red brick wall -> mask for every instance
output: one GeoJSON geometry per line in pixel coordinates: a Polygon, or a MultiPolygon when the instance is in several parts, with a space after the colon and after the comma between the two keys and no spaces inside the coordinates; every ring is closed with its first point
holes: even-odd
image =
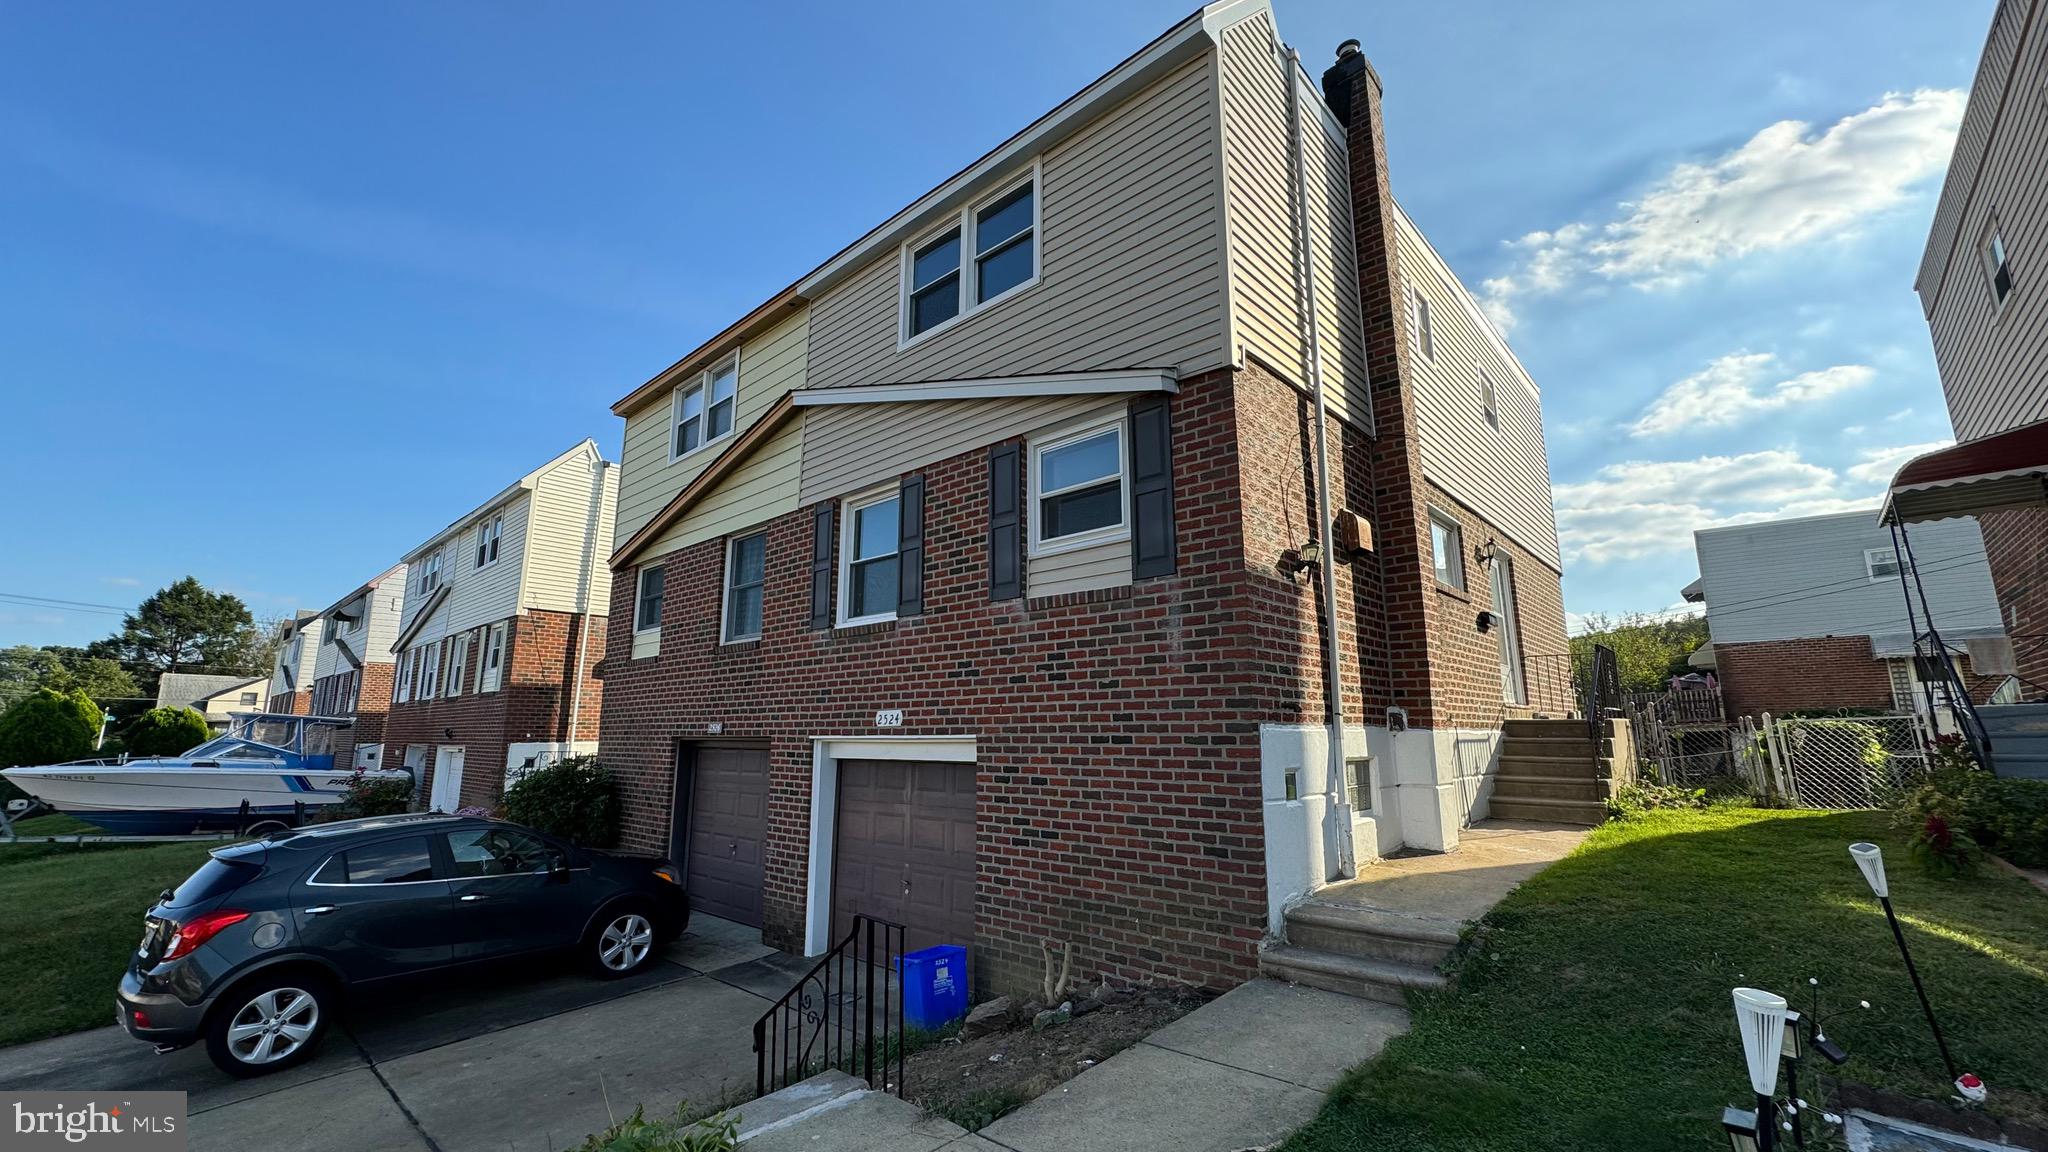
{"type": "Polygon", "coordinates": [[[1982,514],[1978,517],[1992,578],[2014,648],[2016,666],[2027,700],[2040,699],[2048,690],[2048,509],[2035,508],[1982,514]]]}
{"type": "Polygon", "coordinates": [[[724,737],[768,740],[771,778],[764,908],[769,941],[800,947],[808,866],[811,736],[871,732],[877,709],[904,709],[903,735],[973,733],[978,740],[978,976],[998,987],[1023,990],[1038,981],[1041,938],[1073,941],[1079,971],[1139,977],[1162,973],[1225,986],[1252,974],[1265,917],[1257,722],[1262,685],[1239,673],[1255,666],[1263,637],[1245,622],[1247,579],[1240,534],[1230,373],[1187,380],[1173,403],[1179,572],[1120,589],[992,604],[987,594],[985,448],[921,468],[926,482],[925,615],[862,629],[807,630],[811,508],[770,523],[763,641],[739,646],[717,644],[724,541],[708,541],[668,555],[660,656],[630,660],[631,571],[615,574],[602,755],[627,786],[627,843],[643,850],[667,851],[676,741],[721,722],[724,737]]]}
{"type": "Polygon", "coordinates": [[[602,683],[591,676],[604,652],[604,616],[532,610],[508,620],[504,675],[498,690],[477,692],[474,665],[479,649],[473,641],[463,695],[393,703],[384,729],[389,767],[403,766],[403,747],[424,746],[421,798],[430,796],[437,747],[445,744],[464,748],[460,804],[494,809],[502,799],[508,752],[510,744],[596,739],[602,703],[602,683]],[[569,730],[569,715],[578,665],[578,638],[587,619],[591,632],[584,658],[583,724],[573,735],[569,730]]]}
{"type": "Polygon", "coordinates": [[[1868,636],[1806,638],[1715,646],[1717,672],[1730,716],[1812,709],[1867,708],[1891,709],[1894,703],[1886,664],[1876,658],[1868,636]]]}
{"type": "Polygon", "coordinates": [[[1543,699],[1548,681],[1541,666],[1545,656],[1568,653],[1559,573],[1470,508],[1434,485],[1427,485],[1428,499],[1458,520],[1463,538],[1465,588],[1456,590],[1437,583],[1433,569],[1424,573],[1434,599],[1427,648],[1437,724],[1462,728],[1496,728],[1510,715],[1525,716],[1542,707],[1560,708],[1560,699],[1543,699]],[[1490,568],[1473,557],[1476,549],[1490,544],[1509,560],[1524,686],[1528,689],[1527,707],[1504,704],[1498,632],[1477,630],[1477,613],[1494,609],[1490,568]]]}
{"type": "Polygon", "coordinates": [[[266,705],[266,710],[270,712],[298,715],[310,714],[311,690],[302,690],[291,693],[283,693],[272,695],[266,705]]]}

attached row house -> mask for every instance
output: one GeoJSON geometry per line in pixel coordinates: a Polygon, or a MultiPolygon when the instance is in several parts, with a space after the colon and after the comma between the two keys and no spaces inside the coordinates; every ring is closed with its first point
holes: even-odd
{"type": "Polygon", "coordinates": [[[395,670],[389,647],[398,631],[405,601],[406,566],[400,562],[369,580],[317,615],[316,620],[302,629],[302,635],[317,638],[308,706],[310,715],[353,717],[353,764],[366,768],[384,767],[383,730],[395,670]]]}
{"type": "Polygon", "coordinates": [[[611,594],[610,547],[619,473],[587,439],[526,474],[409,552],[403,560],[405,591],[399,623],[383,654],[395,667],[384,689],[388,711],[382,727],[389,765],[412,770],[427,808],[495,807],[507,785],[526,770],[568,756],[595,752],[602,690],[592,673],[606,652],[605,614],[611,594]]]}
{"type": "Polygon", "coordinates": [[[276,632],[276,655],[268,686],[264,710],[275,713],[294,714],[310,714],[312,686],[323,633],[322,616],[315,612],[299,611],[290,619],[279,623],[276,632]]]}
{"type": "Polygon", "coordinates": [[[1071,942],[1081,971],[1230,985],[1253,974],[1287,903],[1396,849],[1449,850],[1488,809],[1505,720],[1569,705],[1529,696],[1534,663],[1566,653],[1559,559],[1536,386],[1390,191],[1379,79],[1353,41],[1316,83],[1281,39],[1265,0],[1206,6],[617,402],[625,427],[603,679],[603,757],[626,789],[626,845],[680,862],[697,912],[759,926],[767,943],[817,954],[859,913],[907,924],[910,944],[967,943],[978,986],[1034,985],[1045,938],[1071,942]]]}

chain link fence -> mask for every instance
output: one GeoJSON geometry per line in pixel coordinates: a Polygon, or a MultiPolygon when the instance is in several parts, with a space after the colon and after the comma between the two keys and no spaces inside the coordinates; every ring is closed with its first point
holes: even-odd
{"type": "Polygon", "coordinates": [[[1890,807],[1900,793],[1925,777],[1929,770],[1927,747],[1931,737],[1922,718],[1913,715],[1777,718],[1764,714],[1758,721],[1743,716],[1735,729],[1733,754],[1741,772],[1761,795],[1775,797],[1793,807],[1830,810],[1868,809],[1890,807]]]}

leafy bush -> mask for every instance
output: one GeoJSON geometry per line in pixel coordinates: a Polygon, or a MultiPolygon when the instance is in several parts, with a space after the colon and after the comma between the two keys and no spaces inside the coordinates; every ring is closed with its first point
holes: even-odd
{"type": "Polygon", "coordinates": [[[647,1120],[638,1106],[632,1116],[585,1140],[573,1152],[728,1152],[737,1147],[738,1119],[724,1112],[696,1123],[688,1120],[684,1105],[679,1104],[672,1118],[647,1120]]]}
{"type": "MultiPolygon", "coordinates": [[[[46,765],[82,758],[91,754],[101,725],[102,711],[79,689],[61,693],[45,687],[22,699],[0,716],[0,767],[46,765]]],[[[21,791],[6,780],[0,780],[0,802],[21,797],[21,791]]]]}
{"type": "Polygon", "coordinates": [[[612,774],[593,757],[579,755],[528,773],[505,793],[504,806],[507,818],[587,847],[606,848],[617,843],[621,811],[612,774]]]}
{"type": "MultiPolygon", "coordinates": [[[[2023,867],[2048,867],[2048,781],[2001,777],[1976,769],[1942,768],[1909,793],[1898,811],[1898,823],[1915,830],[1916,837],[1928,835],[1929,822],[1937,820],[1950,833],[2023,867]]],[[[1948,861],[1935,864],[1936,869],[1948,867],[1948,861]]]]}
{"type": "Polygon", "coordinates": [[[175,756],[206,742],[211,733],[204,715],[189,707],[158,707],[138,717],[123,730],[123,738],[127,751],[133,756],[175,756]]]}
{"type": "Polygon", "coordinates": [[[1942,878],[1951,878],[1974,870],[1979,852],[1977,844],[1968,834],[1957,830],[1941,814],[1930,814],[1915,832],[1910,844],[1911,855],[1928,874],[1942,878]]]}
{"type": "Polygon", "coordinates": [[[400,778],[372,778],[358,768],[351,775],[344,800],[330,809],[334,819],[348,819],[405,813],[411,807],[415,785],[411,780],[400,778]]]}
{"type": "Polygon", "coordinates": [[[1695,809],[1707,807],[1707,794],[1705,788],[1687,788],[1679,785],[1663,784],[1646,780],[1621,785],[1606,801],[1607,814],[1613,819],[1624,819],[1653,809],[1695,809]]]}

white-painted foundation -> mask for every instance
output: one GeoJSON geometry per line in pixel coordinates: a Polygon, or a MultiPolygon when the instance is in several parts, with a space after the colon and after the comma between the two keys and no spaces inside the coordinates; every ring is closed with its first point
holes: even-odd
{"type": "Polygon", "coordinates": [[[599,742],[591,740],[569,742],[523,742],[508,744],[505,768],[504,783],[509,787],[534,770],[554,764],[565,758],[598,754],[599,742]]]}

